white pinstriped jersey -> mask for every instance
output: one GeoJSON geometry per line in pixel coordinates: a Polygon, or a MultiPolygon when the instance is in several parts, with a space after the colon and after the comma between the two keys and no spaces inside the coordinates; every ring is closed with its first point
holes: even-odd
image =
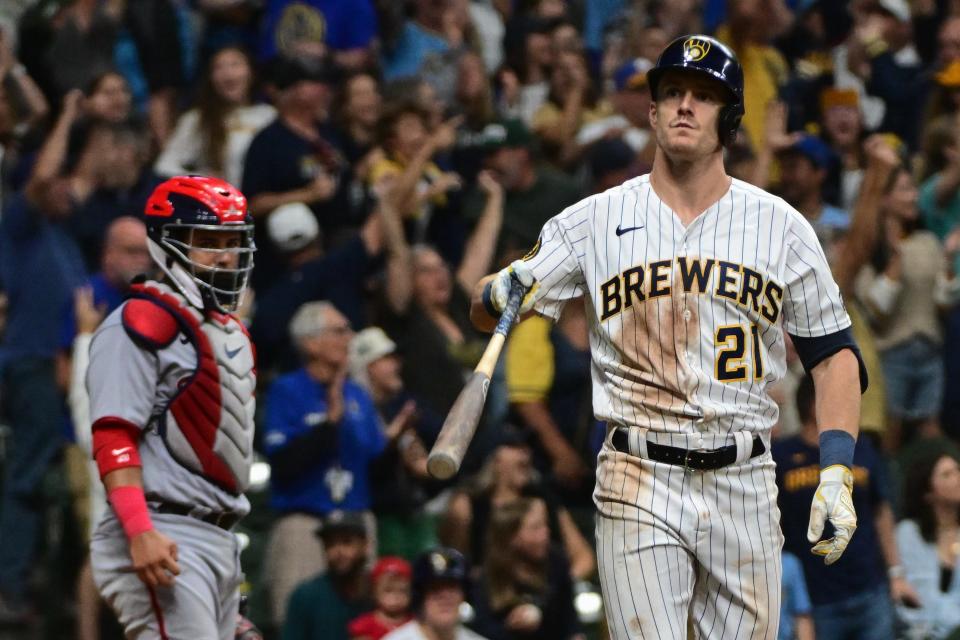
{"type": "Polygon", "coordinates": [[[525,257],[540,284],[534,309],[556,320],[565,302],[582,294],[587,304],[591,341],[594,412],[600,420],[669,433],[725,435],[738,430],[765,432],[777,421],[777,406],[767,393],[768,385],[782,378],[786,370],[783,326],[792,336],[813,337],[838,332],[851,324],[815,233],[803,216],[780,198],[734,178],[728,192],[686,227],[652,189],[647,174],[570,206],[545,224],[536,247],[525,257]]]}

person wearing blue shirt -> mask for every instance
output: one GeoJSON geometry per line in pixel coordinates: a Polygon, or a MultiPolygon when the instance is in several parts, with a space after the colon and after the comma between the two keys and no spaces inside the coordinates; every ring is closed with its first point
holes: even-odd
{"type": "Polygon", "coordinates": [[[811,617],[811,603],[799,558],[791,553],[785,551],[782,555],[782,593],[780,623],[777,636],[778,640],[813,640],[815,636],[813,624],[811,617]]]}
{"type": "Polygon", "coordinates": [[[289,57],[320,58],[329,51],[337,64],[352,69],[363,68],[370,60],[371,47],[378,31],[377,15],[371,0],[352,0],[348,3],[341,0],[267,0],[261,20],[262,30],[260,59],[269,59],[279,54],[289,57]]]}
{"type": "MultiPolygon", "coordinates": [[[[896,569],[901,565],[894,535],[894,521],[881,459],[868,438],[860,438],[856,445],[853,468],[854,483],[853,500],[858,519],[858,527],[842,557],[830,566],[826,565],[821,557],[811,553],[807,535],[810,505],[819,483],[820,455],[817,427],[814,411],[815,402],[813,382],[809,375],[803,378],[797,390],[796,403],[802,426],[800,434],[772,443],[772,454],[777,466],[776,477],[782,530],[785,538],[784,550],[800,558],[810,597],[817,640],[894,640],[893,602],[917,602],[917,594],[896,569]]],[[[826,530],[824,538],[833,534],[826,530]]]]}
{"type": "MultiPolygon", "coordinates": [[[[412,18],[405,21],[395,45],[385,52],[381,61],[385,80],[390,81],[400,78],[418,75],[428,61],[439,62],[438,68],[430,70],[434,72],[445,66],[440,60],[451,49],[451,45],[444,36],[444,13],[449,10],[446,3],[439,3],[426,0],[420,0],[414,4],[414,14],[412,18]]],[[[431,72],[431,80],[436,80],[431,72]]]]}
{"type": "Polygon", "coordinates": [[[4,403],[8,420],[13,432],[5,462],[0,525],[0,622],[17,622],[26,618],[29,612],[26,601],[27,577],[34,560],[35,543],[42,537],[39,529],[42,503],[36,499],[44,473],[61,448],[64,407],[56,382],[54,360],[59,339],[61,311],[71,299],[74,289],[84,283],[85,273],[81,252],[65,228],[66,220],[61,212],[40,209],[23,194],[13,194],[0,219],[0,279],[8,296],[9,308],[6,329],[0,348],[4,403]]]}
{"type": "Polygon", "coordinates": [[[267,396],[266,423],[263,445],[272,467],[271,506],[282,515],[272,530],[267,552],[268,580],[275,622],[281,626],[287,598],[298,583],[320,572],[325,567],[322,547],[314,535],[322,517],[335,510],[367,512],[372,542],[374,535],[368,465],[386,449],[387,440],[382,423],[370,397],[364,389],[347,378],[348,350],[353,333],[347,320],[330,302],[320,301],[303,304],[290,322],[290,333],[304,363],[301,369],[276,378],[267,396]]]}

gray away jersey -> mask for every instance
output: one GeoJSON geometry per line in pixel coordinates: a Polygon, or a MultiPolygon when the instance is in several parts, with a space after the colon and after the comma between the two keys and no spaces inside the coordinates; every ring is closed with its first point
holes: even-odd
{"type": "MultiPolygon", "coordinates": [[[[107,416],[118,417],[142,428],[143,434],[139,444],[145,493],[149,503],[161,500],[196,506],[196,515],[202,516],[212,512],[231,512],[245,515],[249,510],[249,502],[243,494],[233,495],[179,464],[171,455],[157,430],[157,421],[178,389],[178,383],[189,377],[197,367],[197,352],[182,332],[167,347],[153,351],[143,349],[130,338],[122,324],[123,304],[106,318],[93,337],[90,348],[90,364],[87,374],[87,386],[90,397],[90,414],[92,422],[107,416]]],[[[249,340],[238,330],[238,343],[244,347],[235,357],[252,366],[253,355],[249,340]]],[[[251,402],[249,431],[251,439],[253,414],[251,402]]]]}
{"type": "Polygon", "coordinates": [[[803,216],[780,198],[734,178],[727,193],[686,227],[652,190],[647,174],[572,205],[546,223],[537,244],[526,257],[538,282],[535,310],[556,320],[565,302],[583,294],[590,326],[594,411],[599,420],[671,433],[724,435],[741,430],[765,432],[777,421],[778,407],[766,392],[769,385],[782,378],[786,370],[783,328],[792,335],[811,337],[832,334],[851,325],[838,289],[813,229],[803,216]]]}

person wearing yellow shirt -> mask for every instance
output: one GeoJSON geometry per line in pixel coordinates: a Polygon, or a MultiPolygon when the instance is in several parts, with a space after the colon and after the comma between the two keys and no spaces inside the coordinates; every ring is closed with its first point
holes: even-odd
{"type": "Polygon", "coordinates": [[[386,111],[378,124],[378,134],[381,153],[371,162],[369,184],[375,190],[382,187],[385,182],[389,182],[397,200],[403,217],[414,221],[414,241],[421,241],[434,209],[447,205],[447,191],[460,188],[461,182],[458,174],[442,171],[433,160],[435,154],[452,146],[456,139],[456,128],[460,125],[461,118],[454,118],[443,123],[431,132],[428,128],[428,116],[422,109],[410,102],[403,102],[386,111]]]}

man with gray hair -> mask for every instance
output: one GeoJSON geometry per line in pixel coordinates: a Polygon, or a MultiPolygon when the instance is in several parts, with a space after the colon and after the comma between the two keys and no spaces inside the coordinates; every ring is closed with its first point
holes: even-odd
{"type": "Polygon", "coordinates": [[[264,446],[272,466],[271,506],[281,514],[270,535],[266,560],[272,611],[276,625],[282,625],[288,597],[298,583],[314,576],[326,567],[322,547],[314,534],[323,517],[335,510],[366,512],[368,521],[368,538],[375,549],[368,471],[369,463],[384,451],[388,438],[368,392],[348,378],[348,351],[353,332],[347,319],[329,301],[316,301],[301,305],[289,323],[289,332],[302,364],[301,368],[277,378],[267,394],[264,446]]]}

